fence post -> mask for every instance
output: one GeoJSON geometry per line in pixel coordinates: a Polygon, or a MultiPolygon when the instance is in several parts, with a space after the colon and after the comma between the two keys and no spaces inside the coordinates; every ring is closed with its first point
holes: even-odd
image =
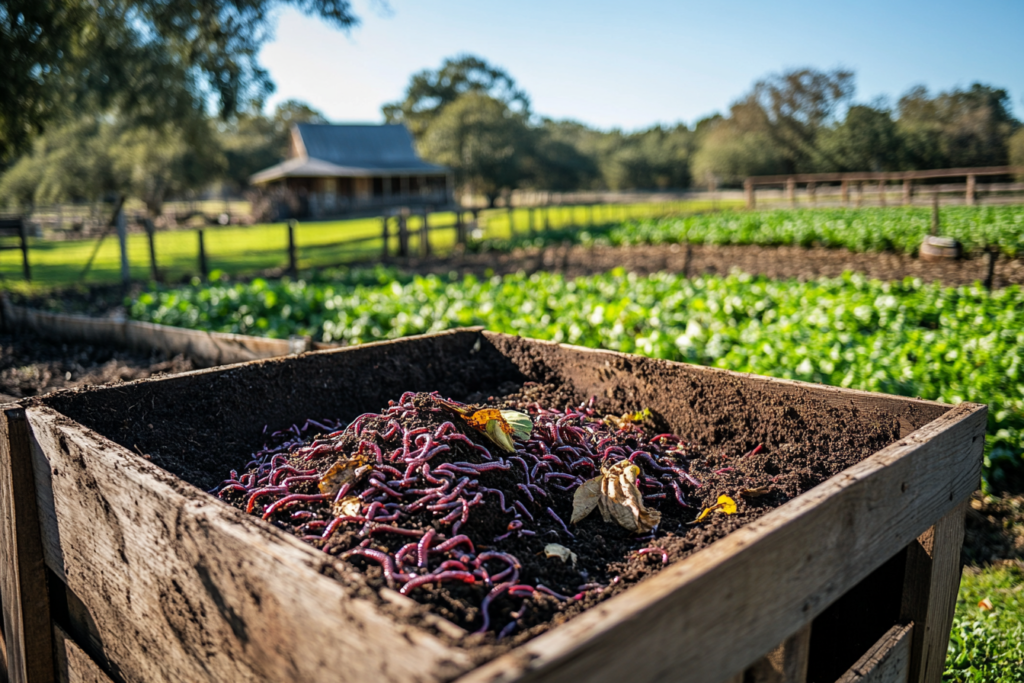
{"type": "Polygon", "coordinates": [[[856,207],[860,209],[863,203],[864,193],[864,185],[863,181],[857,182],[857,192],[856,207]]]}
{"type": "Polygon", "coordinates": [[[972,173],[967,176],[965,203],[968,205],[975,205],[975,200],[976,178],[972,173]]]}
{"type": "Polygon", "coordinates": [[[429,239],[429,231],[428,218],[429,214],[427,206],[423,208],[422,223],[419,233],[420,239],[420,257],[426,257],[430,255],[431,251],[429,239]]]}
{"type": "Polygon", "coordinates": [[[144,219],[148,239],[149,251],[150,255],[151,275],[152,280],[159,282],[160,280],[157,263],[154,234],[155,230],[152,220],[147,217],[144,219]]]}
{"type": "Polygon", "coordinates": [[[535,219],[536,207],[527,207],[528,231],[531,237],[533,237],[535,233],[535,219]]]}
{"type": "Polygon", "coordinates": [[[198,256],[199,268],[201,277],[205,280],[208,274],[206,253],[204,243],[204,232],[201,228],[197,229],[198,243],[198,256]]]}
{"type": "Polygon", "coordinates": [[[841,182],[841,201],[843,206],[848,208],[849,202],[849,185],[847,180],[843,179],[841,182]]]}
{"type": "Polygon", "coordinates": [[[458,245],[466,245],[466,227],[461,206],[456,208],[456,239],[458,245]]]}
{"type": "Polygon", "coordinates": [[[295,239],[294,233],[297,222],[295,219],[290,219],[287,224],[288,244],[288,272],[293,276],[297,276],[297,259],[295,239]]]}
{"type": "Polygon", "coordinates": [[[940,222],[939,209],[939,194],[937,190],[933,195],[932,219],[931,224],[931,233],[934,237],[939,235],[940,222]]]}
{"type": "Polygon", "coordinates": [[[550,215],[550,204],[544,206],[542,210],[542,214],[544,219],[543,224],[543,228],[545,232],[551,230],[550,215]]]}
{"type": "Polygon", "coordinates": [[[20,247],[22,252],[23,268],[23,273],[25,281],[27,282],[31,281],[31,275],[28,251],[28,239],[27,230],[24,218],[21,218],[19,224],[20,247]]]}
{"type": "Polygon", "coordinates": [[[886,184],[884,179],[879,181],[878,185],[879,195],[879,200],[881,208],[886,206],[885,192],[886,184]]]}
{"type": "Polygon", "coordinates": [[[121,253],[120,265],[122,284],[127,285],[130,283],[130,275],[127,244],[127,227],[123,204],[122,204],[119,209],[116,219],[116,224],[121,253]]]}
{"type": "Polygon", "coordinates": [[[398,255],[401,257],[408,257],[409,238],[407,220],[407,210],[403,208],[397,217],[398,223],[398,234],[399,240],[398,255]]]}
{"type": "MultiPolygon", "coordinates": [[[[388,242],[389,238],[389,219],[386,214],[382,216],[382,258],[387,259],[389,254],[388,251],[389,246],[388,242]]],[[[385,181],[389,183],[391,179],[385,179],[385,181]]]]}
{"type": "Polygon", "coordinates": [[[786,195],[789,203],[791,207],[795,208],[796,204],[795,191],[796,183],[794,178],[790,177],[791,178],[787,178],[786,185],[786,195]]]}
{"type": "Polygon", "coordinates": [[[912,194],[912,182],[909,178],[905,178],[903,182],[903,204],[907,205],[911,204],[912,194]]]}
{"type": "Polygon", "coordinates": [[[755,209],[755,199],[754,188],[752,179],[748,178],[744,181],[744,187],[746,202],[746,207],[749,211],[755,209]]]}

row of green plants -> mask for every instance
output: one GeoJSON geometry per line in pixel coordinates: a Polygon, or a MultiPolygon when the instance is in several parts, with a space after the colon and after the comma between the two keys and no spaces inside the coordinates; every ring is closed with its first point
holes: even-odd
{"type": "Polygon", "coordinates": [[[910,279],[887,284],[854,275],[806,282],[770,280],[743,274],[689,279],[665,272],[643,277],[619,271],[571,280],[550,272],[479,279],[474,277],[402,276],[385,268],[337,271],[312,281],[255,281],[245,284],[224,283],[148,290],[129,305],[134,319],[192,328],[279,337],[302,333],[326,341],[353,344],[471,325],[483,325],[492,330],[774,376],[956,403],[965,400],[990,404],[984,477],[986,486],[995,489],[1024,486],[1024,291],[1018,285],[989,293],[978,286],[949,288],[910,279]]]}
{"type": "MultiPolygon", "coordinates": [[[[932,227],[932,210],[924,207],[795,209],[742,212],[729,211],[684,217],[641,220],[584,228],[562,228],[504,239],[489,239],[474,245],[478,251],[506,251],[519,247],[540,247],[554,243],[620,246],[669,243],[781,245],[816,246],[844,248],[859,252],[886,251],[914,254],[932,227]]],[[[1024,205],[975,207],[955,206],[941,208],[939,212],[939,230],[941,235],[958,239],[969,252],[995,248],[1012,258],[1024,250],[1024,205]]]]}

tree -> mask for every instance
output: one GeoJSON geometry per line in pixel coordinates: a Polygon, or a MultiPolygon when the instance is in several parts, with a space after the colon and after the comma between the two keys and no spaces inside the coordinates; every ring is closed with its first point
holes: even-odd
{"type": "Polygon", "coordinates": [[[462,55],[446,59],[438,71],[424,70],[413,75],[403,100],[384,105],[382,110],[387,123],[404,123],[417,140],[421,139],[434,119],[438,117],[445,108],[467,93],[483,94],[499,102],[525,119],[530,116],[530,103],[527,94],[518,88],[512,78],[503,70],[489,64],[483,59],[470,55],[462,55]]]}
{"type": "Polygon", "coordinates": [[[702,131],[702,143],[693,156],[690,170],[695,183],[709,186],[712,182],[726,184],[738,184],[750,175],[768,175],[786,172],[787,161],[767,133],[759,131],[740,130],[733,121],[723,119],[712,123],[702,131]]]}
{"type": "Polygon", "coordinates": [[[761,133],[775,146],[785,162],[788,172],[812,172],[822,165],[838,165],[836,160],[818,146],[818,134],[836,121],[837,116],[854,94],[853,72],[839,69],[827,72],[806,68],[769,76],[756,83],[750,93],[731,108],[731,117],[740,131],[761,133]]]}
{"type": "Polygon", "coordinates": [[[35,140],[32,153],[24,156],[0,178],[0,201],[16,206],[83,200],[98,201],[113,195],[123,195],[143,200],[150,217],[155,218],[161,214],[163,202],[170,196],[206,186],[223,168],[223,158],[213,139],[213,131],[207,120],[186,128],[168,123],[158,127],[141,126],[129,119],[113,119],[98,117],[82,117],[66,125],[53,128],[35,140]]]}
{"type": "Polygon", "coordinates": [[[204,112],[211,95],[219,115],[225,119],[261,103],[274,88],[266,72],[256,60],[261,46],[270,35],[269,21],[275,7],[288,4],[320,17],[342,29],[357,23],[348,0],[43,0],[0,0],[0,69],[0,168],[29,147],[32,137],[42,132],[47,123],[73,112],[115,110],[153,125],[195,118],[204,112]]]}
{"type": "Polygon", "coordinates": [[[956,89],[931,97],[925,87],[919,86],[909,91],[899,100],[897,125],[907,147],[906,164],[912,168],[970,167],[1005,165],[1008,159],[1008,139],[1020,125],[1010,113],[1008,93],[1004,90],[974,82],[968,90],[956,89]]]}
{"type": "Polygon", "coordinates": [[[854,105],[849,108],[844,121],[838,125],[820,132],[817,140],[822,159],[831,159],[834,165],[818,170],[829,171],[899,171],[904,158],[903,141],[889,111],[865,105],[854,105]]]}
{"type": "Polygon", "coordinates": [[[592,157],[580,149],[578,134],[590,131],[582,124],[569,121],[557,122],[546,118],[539,126],[531,131],[531,142],[524,160],[526,180],[530,186],[543,190],[566,191],[592,187],[599,174],[597,165],[592,157]]]}
{"type": "Polygon", "coordinates": [[[467,92],[445,108],[431,123],[424,134],[419,148],[426,159],[448,166],[454,171],[457,183],[463,186],[467,192],[487,195],[491,207],[501,190],[514,187],[524,176],[524,151],[528,144],[528,130],[522,114],[512,111],[505,103],[480,92],[467,92]]]}
{"type": "MultiPolygon", "coordinates": [[[[1024,168],[1024,128],[1020,128],[1008,139],[1008,151],[1009,163],[1014,166],[1024,168]]],[[[1018,181],[1024,181],[1024,171],[1017,175],[1018,181]]]]}

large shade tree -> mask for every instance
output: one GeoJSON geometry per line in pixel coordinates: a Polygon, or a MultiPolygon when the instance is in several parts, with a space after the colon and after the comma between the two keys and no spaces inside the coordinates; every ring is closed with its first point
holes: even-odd
{"type": "Polygon", "coordinates": [[[524,176],[525,151],[529,144],[529,132],[522,114],[512,111],[505,103],[480,92],[467,92],[443,110],[431,123],[425,132],[419,148],[427,159],[447,166],[454,171],[457,181],[468,193],[485,195],[492,206],[501,191],[515,187],[524,176]]]}
{"type": "Polygon", "coordinates": [[[259,49],[271,33],[270,20],[276,7],[290,5],[342,29],[357,23],[348,0],[0,0],[0,168],[30,147],[31,141],[51,121],[86,111],[116,111],[150,125],[180,122],[203,114],[209,101],[224,120],[261,104],[274,86],[257,60],[259,49]]]}
{"type": "Polygon", "coordinates": [[[384,105],[382,110],[387,123],[404,123],[417,140],[422,138],[433,120],[463,95],[469,93],[483,94],[501,103],[510,110],[525,118],[530,116],[530,103],[527,95],[503,69],[491,65],[481,58],[470,55],[462,55],[445,60],[438,70],[423,70],[413,75],[403,100],[384,105]]]}

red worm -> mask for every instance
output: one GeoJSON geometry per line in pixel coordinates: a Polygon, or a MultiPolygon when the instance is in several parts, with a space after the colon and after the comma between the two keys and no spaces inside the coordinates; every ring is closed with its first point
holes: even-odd
{"type": "Polygon", "coordinates": [[[276,501],[266,508],[262,518],[267,519],[276,511],[281,507],[289,503],[296,502],[318,502],[326,499],[325,494],[291,494],[276,501]]]}
{"type": "Polygon", "coordinates": [[[367,521],[365,517],[359,516],[341,516],[332,520],[325,530],[321,537],[321,540],[328,540],[340,524],[353,522],[360,523],[364,523],[367,521]]]}
{"type": "Polygon", "coordinates": [[[384,552],[367,548],[357,547],[342,554],[343,559],[353,555],[357,555],[377,561],[381,565],[384,575],[389,587],[393,586],[396,580],[401,581],[408,581],[411,577],[411,575],[396,572],[395,566],[391,556],[384,552]]]}
{"type": "Polygon", "coordinates": [[[275,495],[288,494],[287,488],[282,487],[269,487],[257,489],[250,494],[246,508],[246,513],[252,513],[257,499],[262,496],[274,494],[275,495]]]}
{"type": "Polygon", "coordinates": [[[560,600],[568,600],[573,599],[568,596],[563,595],[543,585],[538,583],[536,587],[537,591],[541,592],[556,598],[560,600]]]}
{"type": "Polygon", "coordinates": [[[431,550],[431,552],[446,552],[461,544],[468,546],[470,554],[475,554],[475,548],[471,540],[466,535],[457,535],[435,546],[431,550]]]}
{"type": "Polygon", "coordinates": [[[418,543],[417,550],[417,566],[421,568],[426,568],[427,566],[429,549],[433,540],[436,535],[436,531],[432,528],[427,530],[418,543]]]}
{"type": "Polygon", "coordinates": [[[656,547],[649,547],[637,551],[637,554],[641,556],[646,554],[655,552],[660,554],[661,558],[663,564],[667,564],[669,560],[669,556],[666,550],[656,547]]]}
{"type": "Polygon", "coordinates": [[[744,456],[745,457],[749,457],[755,455],[761,451],[763,447],[763,444],[758,444],[755,448],[744,456]]]}
{"type": "Polygon", "coordinates": [[[430,583],[452,581],[458,580],[470,584],[476,583],[476,578],[472,573],[464,571],[444,571],[437,573],[414,577],[404,584],[399,591],[401,594],[406,595],[415,588],[430,583]]]}

